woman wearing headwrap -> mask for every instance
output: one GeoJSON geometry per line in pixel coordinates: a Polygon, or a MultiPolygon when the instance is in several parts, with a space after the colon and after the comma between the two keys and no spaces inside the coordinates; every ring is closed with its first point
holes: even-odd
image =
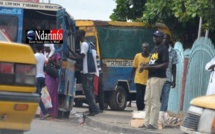
{"type": "Polygon", "coordinates": [[[50,52],[48,54],[46,51],[45,55],[48,57],[46,58],[50,58],[55,52],[55,49],[54,44],[44,44],[44,47],[49,47],[50,48],[50,52]]]}
{"type": "MultiPolygon", "coordinates": [[[[48,90],[51,98],[52,104],[53,107],[49,109],[48,110],[49,115],[53,118],[56,118],[58,114],[58,78],[54,78],[49,75],[46,73],[45,83],[48,90]]],[[[48,62],[52,62],[59,70],[60,68],[60,60],[61,58],[59,53],[56,53],[52,52],[54,46],[53,46],[49,44],[46,44],[44,45],[45,51],[47,54],[47,58],[48,62]]]]}

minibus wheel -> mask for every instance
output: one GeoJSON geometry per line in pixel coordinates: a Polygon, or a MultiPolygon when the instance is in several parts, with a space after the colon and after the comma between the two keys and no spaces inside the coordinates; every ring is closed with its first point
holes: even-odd
{"type": "Polygon", "coordinates": [[[24,134],[24,132],[23,131],[11,130],[0,130],[0,134],[24,134]]]}
{"type": "Polygon", "coordinates": [[[104,109],[108,109],[108,103],[105,102],[104,105],[104,109]]]}
{"type": "Polygon", "coordinates": [[[118,86],[110,95],[109,100],[109,105],[112,110],[121,111],[123,111],[125,109],[127,101],[127,94],[125,90],[122,86],[118,86]]]}
{"type": "Polygon", "coordinates": [[[68,112],[64,112],[63,117],[67,119],[68,119],[70,115],[70,111],[66,111],[68,112]]]}
{"type": "Polygon", "coordinates": [[[83,107],[83,101],[79,100],[75,100],[75,107],[83,107]]]}

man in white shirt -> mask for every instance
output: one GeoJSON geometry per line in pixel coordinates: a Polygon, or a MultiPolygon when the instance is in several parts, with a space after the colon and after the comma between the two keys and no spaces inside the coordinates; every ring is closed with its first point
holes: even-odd
{"type": "Polygon", "coordinates": [[[210,72],[211,72],[210,78],[209,81],[207,90],[206,95],[210,95],[215,94],[215,76],[214,72],[215,68],[215,57],[210,60],[212,61],[210,61],[206,64],[205,69],[210,72]]]}
{"type": "MultiPolygon", "coordinates": [[[[37,85],[36,83],[37,88],[36,93],[38,93],[41,97],[41,92],[42,88],[45,84],[45,78],[44,69],[44,65],[46,58],[44,54],[43,53],[43,45],[41,44],[37,44],[35,45],[36,53],[33,55],[35,55],[36,61],[36,71],[37,85]]],[[[44,116],[41,118],[44,119],[46,118],[50,115],[47,112],[47,111],[41,99],[40,100],[39,105],[42,112],[44,116]]]]}
{"type": "Polygon", "coordinates": [[[69,58],[75,60],[81,60],[83,61],[81,65],[81,72],[82,84],[83,88],[86,98],[87,101],[89,106],[89,112],[88,116],[93,116],[99,113],[99,109],[96,103],[94,95],[94,85],[93,87],[94,82],[94,78],[96,71],[96,66],[93,58],[93,54],[91,46],[86,42],[85,41],[85,32],[84,30],[80,30],[77,32],[77,36],[81,43],[81,45],[80,50],[81,48],[80,54],[78,54],[72,51],[71,50],[72,54],[73,55],[69,55],[69,58]]]}

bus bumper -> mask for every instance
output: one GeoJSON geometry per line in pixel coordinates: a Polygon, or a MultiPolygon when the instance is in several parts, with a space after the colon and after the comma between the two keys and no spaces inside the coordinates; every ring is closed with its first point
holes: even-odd
{"type": "Polygon", "coordinates": [[[40,99],[40,98],[38,94],[30,93],[23,93],[5,92],[0,92],[0,129],[13,130],[19,130],[26,131],[30,129],[30,126],[32,121],[35,116],[38,107],[38,103],[40,99]]]}

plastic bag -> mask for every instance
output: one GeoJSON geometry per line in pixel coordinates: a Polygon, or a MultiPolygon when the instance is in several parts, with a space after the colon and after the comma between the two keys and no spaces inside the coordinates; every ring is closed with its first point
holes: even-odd
{"type": "Polygon", "coordinates": [[[47,87],[43,87],[45,88],[42,88],[41,95],[41,99],[46,109],[54,107],[52,105],[52,104],[50,95],[47,89],[47,87]]]}

